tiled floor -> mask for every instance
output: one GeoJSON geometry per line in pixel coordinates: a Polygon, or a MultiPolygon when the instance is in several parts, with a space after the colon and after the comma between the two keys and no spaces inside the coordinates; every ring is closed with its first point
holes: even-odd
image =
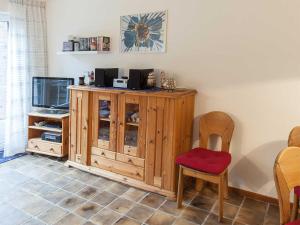
{"type": "MultiPolygon", "coordinates": [[[[212,225],[217,225],[217,193],[210,189],[206,188],[200,194],[192,191],[185,191],[185,203],[183,209],[177,209],[175,202],[167,200],[162,196],[137,189],[74,169],[65,167],[62,163],[45,157],[28,155],[0,165],[0,225],[16,225],[20,224],[33,225],[48,224],[65,225],[91,225],[95,224],[104,225],[116,224],[121,225],[137,225],[141,224],[156,225],[191,225],[195,224],[212,225]]],[[[278,207],[276,206],[246,198],[235,194],[230,194],[230,198],[225,203],[225,218],[223,224],[246,225],[274,225],[279,224],[278,207]]]]}

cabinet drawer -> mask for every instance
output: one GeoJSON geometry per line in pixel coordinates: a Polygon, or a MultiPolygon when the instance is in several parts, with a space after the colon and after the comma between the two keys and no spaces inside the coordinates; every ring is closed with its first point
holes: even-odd
{"type": "Polygon", "coordinates": [[[28,148],[34,150],[34,151],[38,151],[42,152],[55,154],[60,155],[62,154],[62,145],[58,143],[53,143],[46,141],[44,141],[39,138],[33,138],[28,141],[28,148]]]}
{"type": "Polygon", "coordinates": [[[96,155],[104,157],[110,159],[115,159],[116,155],[116,153],[111,151],[102,149],[100,148],[92,147],[92,155],[96,155]]]}
{"type": "Polygon", "coordinates": [[[140,180],[144,180],[144,170],[143,168],[127,164],[127,163],[120,162],[95,155],[92,155],[91,158],[91,166],[97,167],[102,169],[117,173],[123,175],[136,179],[140,180]]]}
{"type": "Polygon", "coordinates": [[[137,147],[134,146],[124,145],[124,154],[130,155],[133,156],[137,156],[137,147]]]}
{"type": "Polygon", "coordinates": [[[109,147],[109,141],[103,140],[98,139],[98,147],[102,149],[107,149],[108,151],[109,147]]]}
{"type": "Polygon", "coordinates": [[[123,162],[136,166],[143,167],[144,169],[144,161],[146,160],[135,157],[123,154],[117,153],[117,155],[116,159],[119,161],[123,162]]]}

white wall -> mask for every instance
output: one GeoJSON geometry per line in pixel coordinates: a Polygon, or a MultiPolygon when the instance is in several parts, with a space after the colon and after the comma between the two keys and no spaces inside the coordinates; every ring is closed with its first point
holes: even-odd
{"type": "MultiPolygon", "coordinates": [[[[82,71],[91,70],[96,67],[118,67],[126,69],[152,67],[176,74],[179,86],[197,89],[198,93],[195,112],[196,121],[200,114],[213,110],[220,110],[230,113],[234,119],[236,126],[231,149],[233,156],[233,161],[230,174],[230,181],[233,186],[275,197],[275,190],[272,170],[275,156],[286,144],[289,132],[292,127],[300,124],[300,106],[299,101],[300,93],[300,16],[299,12],[300,0],[254,0],[250,1],[238,0],[228,0],[224,1],[214,0],[154,0],[150,1],[130,0],[116,0],[112,1],[96,0],[48,0],[48,31],[49,61],[50,75],[55,76],[78,76],[82,71]],[[119,52],[119,21],[121,15],[155,11],[168,9],[168,35],[167,54],[123,54],[119,52]],[[66,39],[69,34],[76,35],[90,35],[105,34],[112,37],[112,54],[81,56],[57,56],[55,52],[61,49],[62,41],[66,39]]],[[[197,125],[195,131],[195,145],[197,142],[197,125]]]]}
{"type": "Polygon", "coordinates": [[[8,0],[0,0],[0,12],[3,11],[7,11],[8,5],[8,0]]]}

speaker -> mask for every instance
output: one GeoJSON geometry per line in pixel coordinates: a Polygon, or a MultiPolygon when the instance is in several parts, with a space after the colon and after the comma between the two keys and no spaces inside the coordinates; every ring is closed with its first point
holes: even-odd
{"type": "Polygon", "coordinates": [[[95,86],[98,87],[113,87],[113,79],[118,78],[118,68],[96,68],[95,71],[95,86]]]}
{"type": "Polygon", "coordinates": [[[130,69],[129,72],[129,78],[127,86],[127,88],[135,90],[142,90],[147,88],[147,81],[149,73],[153,72],[155,70],[151,69],[130,69]]]}

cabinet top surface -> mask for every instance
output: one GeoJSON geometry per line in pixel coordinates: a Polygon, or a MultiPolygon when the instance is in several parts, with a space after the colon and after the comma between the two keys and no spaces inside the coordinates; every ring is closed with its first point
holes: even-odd
{"type": "Polygon", "coordinates": [[[140,95],[149,96],[162,97],[175,98],[180,97],[186,95],[194,95],[198,92],[194,89],[190,89],[178,88],[173,91],[161,90],[162,89],[152,90],[132,90],[128,89],[112,88],[99,87],[84,85],[81,86],[73,85],[68,87],[70,88],[68,89],[75,90],[89,91],[96,92],[110,93],[121,94],[140,95]]]}
{"type": "Polygon", "coordinates": [[[44,118],[62,119],[65,118],[69,116],[69,113],[63,114],[48,114],[40,113],[35,111],[31,111],[33,112],[28,113],[28,116],[45,117],[44,118]]]}

